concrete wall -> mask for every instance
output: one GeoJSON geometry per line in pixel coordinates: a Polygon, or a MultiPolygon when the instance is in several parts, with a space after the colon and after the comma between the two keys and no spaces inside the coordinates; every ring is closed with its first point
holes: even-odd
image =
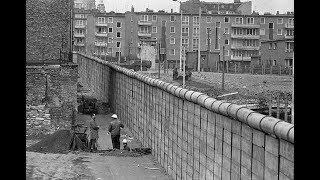
{"type": "MultiPolygon", "coordinates": [[[[105,66],[105,73],[111,73],[108,85],[114,88],[103,96],[109,95],[115,99],[110,99],[111,104],[118,116],[128,127],[135,137],[139,139],[145,147],[151,147],[153,155],[158,161],[174,179],[294,179],[294,126],[278,119],[260,114],[235,104],[224,103],[199,92],[189,91],[159,80],[153,79],[137,73],[97,59],[92,59],[78,53],[77,58],[88,63],[79,63],[79,71],[84,64],[91,64],[87,70],[95,80],[101,78],[101,72],[93,74],[95,70],[105,66]]],[[[96,89],[107,86],[100,81],[91,81],[96,89]]],[[[80,76],[87,76],[80,73],[80,76]]]]}
{"type": "Polygon", "coordinates": [[[26,66],[26,90],[27,122],[31,128],[35,125],[37,125],[45,123],[44,120],[50,120],[51,124],[55,124],[54,127],[49,128],[54,128],[69,127],[72,117],[73,110],[75,110],[77,105],[77,82],[78,72],[76,64],[66,64],[61,66],[57,65],[51,66],[26,66]],[[40,110],[44,112],[40,114],[40,110]]]}

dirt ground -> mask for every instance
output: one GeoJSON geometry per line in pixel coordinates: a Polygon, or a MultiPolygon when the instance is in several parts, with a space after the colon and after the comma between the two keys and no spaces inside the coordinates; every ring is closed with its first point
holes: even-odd
{"type": "MultiPolygon", "coordinates": [[[[153,157],[152,155],[146,155],[135,157],[120,157],[107,155],[107,156],[102,153],[90,153],[81,151],[74,152],[70,152],[66,154],[58,154],[44,153],[30,152],[26,151],[26,180],[37,179],[73,179],[98,180],[96,179],[105,180],[124,180],[128,179],[137,180],[147,180],[152,179],[167,180],[171,179],[157,161],[153,157]],[[156,169],[147,169],[149,168],[158,168],[156,169]]],[[[98,114],[96,117],[97,124],[101,127],[107,127],[111,119],[111,114],[103,115],[98,114]]],[[[141,143],[134,139],[127,144],[131,147],[129,148],[141,147],[141,143]]],[[[77,120],[84,122],[90,119],[90,115],[79,115],[77,120]]],[[[29,139],[25,142],[27,147],[39,141],[39,139],[29,139]]],[[[124,128],[121,133],[123,135],[131,135],[127,128],[124,128]]]]}

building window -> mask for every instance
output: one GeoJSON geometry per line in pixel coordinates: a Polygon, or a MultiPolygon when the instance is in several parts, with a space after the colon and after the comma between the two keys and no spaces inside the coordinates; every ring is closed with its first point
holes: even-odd
{"type": "Polygon", "coordinates": [[[182,27],[182,36],[189,36],[189,28],[187,27],[182,27]]]}
{"type": "Polygon", "coordinates": [[[121,37],[121,33],[119,32],[117,32],[116,35],[116,37],[120,38],[121,37]]]}
{"type": "Polygon", "coordinates": [[[170,22],[174,22],[176,20],[176,16],[170,16],[170,22]]]}
{"type": "Polygon", "coordinates": [[[211,28],[208,28],[207,26],[206,30],[206,34],[211,34],[211,28]]]}
{"type": "Polygon", "coordinates": [[[216,22],[216,27],[219,28],[221,27],[221,23],[220,22],[216,22]]]}
{"type": "Polygon", "coordinates": [[[119,42],[116,42],[116,47],[120,48],[121,46],[121,42],[117,41],[119,42]]]}
{"type": "Polygon", "coordinates": [[[229,28],[225,28],[224,31],[225,34],[229,34],[229,28]]]}
{"type": "Polygon", "coordinates": [[[260,24],[265,24],[265,19],[266,18],[262,17],[260,19],[260,24]]]}
{"type": "Polygon", "coordinates": [[[113,32],[113,28],[111,27],[109,27],[108,30],[109,33],[112,33],[113,32]]]}
{"type": "Polygon", "coordinates": [[[152,26],[152,33],[157,33],[157,26],[152,26]]]}
{"type": "Polygon", "coordinates": [[[116,57],[121,57],[121,52],[117,51],[119,52],[116,52],[116,57]]]}
{"type": "Polygon", "coordinates": [[[294,36],[294,30],[290,29],[287,29],[286,31],[286,35],[289,36],[294,36]]]}
{"type": "Polygon", "coordinates": [[[265,35],[265,29],[263,28],[261,29],[260,30],[260,35],[265,35]]]}
{"type": "Polygon", "coordinates": [[[175,49],[170,49],[169,53],[170,51],[170,55],[175,55],[175,49]]]}
{"type": "Polygon", "coordinates": [[[293,27],[294,23],[294,18],[289,18],[288,21],[288,25],[292,25],[293,27]]]}
{"type": "Polygon", "coordinates": [[[193,32],[192,36],[197,37],[199,36],[199,27],[195,27],[193,28],[193,32]]]}
{"type": "Polygon", "coordinates": [[[120,28],[121,28],[121,22],[117,22],[117,27],[120,28]]]}
{"type": "Polygon", "coordinates": [[[199,39],[197,38],[193,38],[192,41],[192,47],[193,49],[197,49],[199,44],[199,39]]]}
{"type": "Polygon", "coordinates": [[[252,17],[248,17],[247,20],[247,24],[254,24],[254,18],[252,17]]]}
{"type": "Polygon", "coordinates": [[[157,16],[155,15],[152,16],[152,21],[157,21],[157,16]]]}
{"type": "Polygon", "coordinates": [[[98,23],[104,24],[105,22],[105,18],[103,17],[98,17],[98,23]]]}
{"type": "Polygon", "coordinates": [[[113,23],[113,17],[108,17],[108,23],[113,23]]]}
{"type": "Polygon", "coordinates": [[[141,20],[140,21],[144,22],[148,21],[148,15],[141,15],[141,20]]]}
{"type": "Polygon", "coordinates": [[[186,47],[187,49],[189,46],[189,39],[187,38],[183,38],[182,41],[182,46],[186,47]]]}
{"type": "Polygon", "coordinates": [[[113,48],[109,47],[107,51],[109,53],[107,54],[112,54],[112,52],[113,48]]]}
{"type": "Polygon", "coordinates": [[[277,43],[274,43],[273,49],[277,49],[277,43]]]}
{"type": "Polygon", "coordinates": [[[175,44],[175,38],[170,38],[170,44],[175,44]]]}
{"type": "Polygon", "coordinates": [[[170,33],[175,33],[175,28],[176,27],[172,26],[170,28],[170,33]]]}
{"type": "Polygon", "coordinates": [[[182,19],[182,25],[189,25],[189,16],[183,16],[182,19]]]}
{"type": "Polygon", "coordinates": [[[84,30],[82,29],[76,29],[76,34],[81,35],[85,34],[84,33],[84,30]]]}
{"type": "Polygon", "coordinates": [[[225,17],[224,20],[225,23],[229,23],[229,17],[225,17]]]}
{"type": "Polygon", "coordinates": [[[76,20],[76,25],[83,26],[84,25],[84,21],[82,20],[76,20]]]}
{"type": "Polygon", "coordinates": [[[271,65],[276,66],[277,62],[276,64],[276,60],[273,60],[273,64],[271,65]]]}
{"type": "Polygon", "coordinates": [[[193,25],[199,25],[200,24],[199,20],[199,16],[193,16],[193,25]]]}
{"type": "Polygon", "coordinates": [[[283,18],[278,18],[277,20],[277,24],[283,24],[283,18]]]}
{"type": "Polygon", "coordinates": [[[286,52],[290,52],[294,51],[294,43],[292,42],[286,42],[285,51],[286,52]]]}
{"type": "Polygon", "coordinates": [[[106,28],[104,27],[99,27],[98,29],[98,33],[106,33],[106,28]]]}
{"type": "Polygon", "coordinates": [[[148,27],[146,26],[141,26],[139,32],[142,33],[148,33],[148,27]]]}
{"type": "Polygon", "coordinates": [[[273,43],[269,43],[269,49],[273,49],[273,43]]]}
{"type": "Polygon", "coordinates": [[[227,39],[225,39],[225,45],[229,45],[229,40],[227,39]]]}
{"type": "Polygon", "coordinates": [[[224,55],[225,56],[229,56],[229,50],[225,50],[224,55]]]}
{"type": "Polygon", "coordinates": [[[277,29],[277,35],[282,35],[282,29],[277,29]]]}
{"type": "Polygon", "coordinates": [[[212,21],[212,17],[211,16],[207,16],[206,18],[206,22],[209,23],[213,22],[212,21]]]}
{"type": "Polygon", "coordinates": [[[243,18],[241,17],[236,17],[235,22],[237,24],[243,24],[243,18]]]}
{"type": "Polygon", "coordinates": [[[113,43],[113,38],[112,37],[108,37],[108,43],[113,43]]]}
{"type": "Polygon", "coordinates": [[[274,23],[269,23],[269,29],[274,29],[274,23]]]}

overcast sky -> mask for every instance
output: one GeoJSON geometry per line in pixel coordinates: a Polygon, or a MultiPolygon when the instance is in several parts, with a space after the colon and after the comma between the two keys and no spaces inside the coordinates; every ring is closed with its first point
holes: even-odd
{"type": "MultiPolygon", "coordinates": [[[[170,11],[170,9],[172,9],[176,12],[178,12],[179,8],[179,2],[174,2],[171,0],[96,0],[96,6],[100,1],[104,1],[105,6],[107,12],[111,11],[122,12],[129,11],[131,7],[131,5],[133,5],[135,9],[135,11],[145,11],[146,8],[152,9],[155,11],[161,10],[170,11]]],[[[276,13],[276,11],[279,11],[280,13],[284,13],[288,11],[294,11],[294,0],[252,0],[252,10],[262,13],[267,12],[276,13]]],[[[234,2],[234,0],[203,0],[201,1],[212,2],[221,2],[230,3],[234,2]]],[[[248,0],[241,0],[241,2],[246,1],[248,0]]],[[[188,1],[186,0],[182,0],[182,2],[188,1]]]]}

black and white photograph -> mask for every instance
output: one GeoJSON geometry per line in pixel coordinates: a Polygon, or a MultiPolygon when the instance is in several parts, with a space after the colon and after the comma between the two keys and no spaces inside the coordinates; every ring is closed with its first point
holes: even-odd
{"type": "Polygon", "coordinates": [[[294,180],[294,111],[294,0],[26,0],[25,8],[26,24],[25,62],[26,114],[25,132],[26,152],[25,171],[27,180],[49,179],[74,180],[294,180]]]}

